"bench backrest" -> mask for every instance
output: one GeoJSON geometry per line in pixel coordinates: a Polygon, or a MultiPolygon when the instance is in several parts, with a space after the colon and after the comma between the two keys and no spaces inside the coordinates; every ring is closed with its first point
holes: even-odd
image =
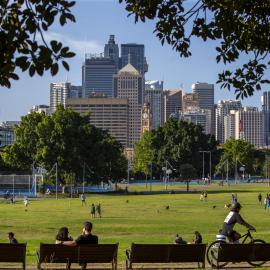
{"type": "Polygon", "coordinates": [[[118,243],[116,244],[108,244],[88,245],[80,245],[78,249],[79,255],[79,263],[109,263],[114,261],[117,259],[118,243]]]}
{"type": "Polygon", "coordinates": [[[218,261],[220,262],[241,261],[265,261],[270,260],[270,244],[222,244],[219,249],[218,252],[218,261]]]}
{"type": "Polygon", "coordinates": [[[25,262],[26,250],[26,244],[11,244],[1,243],[0,246],[0,262],[25,262]]]}
{"type": "Polygon", "coordinates": [[[166,244],[134,244],[133,242],[131,249],[130,261],[135,262],[147,262],[151,263],[174,262],[205,262],[205,257],[206,245],[204,244],[197,245],[193,244],[184,245],[166,244]]]}
{"type": "Polygon", "coordinates": [[[157,262],[155,263],[164,262],[168,262],[169,256],[169,252],[168,245],[166,244],[138,244],[132,243],[131,249],[130,260],[133,262],[150,263],[152,263],[157,262]]]}
{"type": "Polygon", "coordinates": [[[78,262],[78,247],[74,246],[67,246],[56,244],[45,244],[41,243],[40,246],[40,255],[39,259],[40,263],[59,263],[74,262],[78,262]]]}
{"type": "Polygon", "coordinates": [[[172,245],[170,246],[169,259],[170,262],[204,262],[205,260],[205,256],[207,244],[189,244],[187,245],[172,245]]]}

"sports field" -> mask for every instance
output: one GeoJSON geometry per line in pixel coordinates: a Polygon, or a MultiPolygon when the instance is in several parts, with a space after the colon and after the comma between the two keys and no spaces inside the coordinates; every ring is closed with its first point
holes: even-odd
{"type": "MultiPolygon", "coordinates": [[[[254,236],[270,243],[270,210],[266,211],[258,204],[257,195],[261,191],[264,199],[266,193],[270,193],[270,188],[265,184],[248,184],[244,185],[236,185],[229,187],[213,187],[208,190],[208,202],[199,201],[199,186],[196,186],[197,191],[189,194],[183,192],[179,194],[130,195],[87,195],[87,207],[82,207],[80,199],[42,199],[30,200],[29,210],[25,212],[22,200],[13,205],[5,203],[1,198],[0,209],[0,242],[7,242],[6,233],[12,230],[19,242],[27,242],[27,264],[36,265],[36,259],[35,253],[40,242],[49,243],[54,243],[56,233],[60,227],[67,226],[73,238],[77,237],[81,232],[83,221],[90,220],[94,223],[93,233],[99,236],[100,243],[112,243],[119,242],[119,262],[124,261],[124,252],[133,242],[142,243],[173,243],[177,232],[187,241],[192,241],[194,231],[198,230],[202,235],[205,243],[213,241],[228,211],[224,205],[230,202],[232,191],[237,193],[239,202],[243,205],[242,216],[250,223],[256,227],[257,231],[254,236]],[[91,219],[90,214],[90,203],[101,203],[102,209],[102,218],[91,219]],[[170,207],[166,211],[166,206],[170,207]]],[[[246,228],[237,225],[236,229],[244,234],[246,228]]],[[[144,188],[140,187],[140,191],[144,188]]]]}

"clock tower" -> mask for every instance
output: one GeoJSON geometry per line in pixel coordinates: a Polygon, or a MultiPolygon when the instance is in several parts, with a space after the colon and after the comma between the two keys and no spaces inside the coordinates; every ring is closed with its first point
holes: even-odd
{"type": "Polygon", "coordinates": [[[152,128],[152,114],[150,108],[150,104],[148,103],[144,103],[144,105],[142,111],[142,134],[146,131],[150,131],[152,128]]]}

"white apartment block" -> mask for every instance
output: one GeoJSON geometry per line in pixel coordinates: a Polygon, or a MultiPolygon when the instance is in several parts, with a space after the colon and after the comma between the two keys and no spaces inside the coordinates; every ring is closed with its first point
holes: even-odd
{"type": "Polygon", "coordinates": [[[215,134],[216,140],[218,140],[222,145],[225,141],[225,126],[224,119],[225,121],[225,116],[229,115],[230,111],[233,110],[237,110],[241,108],[242,107],[241,102],[242,101],[232,100],[220,100],[217,105],[215,113],[216,113],[216,118],[215,123],[216,127],[215,130],[215,134]]]}

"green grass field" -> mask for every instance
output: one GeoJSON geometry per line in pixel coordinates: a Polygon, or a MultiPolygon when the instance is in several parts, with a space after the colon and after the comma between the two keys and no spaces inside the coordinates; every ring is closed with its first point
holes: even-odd
{"type": "MultiPolygon", "coordinates": [[[[81,207],[81,199],[39,199],[30,201],[29,210],[25,213],[22,201],[17,201],[15,205],[7,204],[1,201],[0,206],[0,242],[7,242],[6,233],[12,230],[19,242],[27,242],[27,264],[36,265],[36,259],[35,253],[40,242],[49,243],[54,243],[56,233],[60,227],[67,226],[73,238],[77,237],[81,232],[83,221],[90,220],[94,223],[93,233],[99,236],[100,243],[112,243],[119,242],[119,262],[124,261],[124,252],[133,242],[142,243],[173,243],[176,233],[181,234],[185,240],[191,241],[195,230],[201,231],[204,243],[213,241],[218,230],[221,226],[228,210],[224,208],[225,203],[230,203],[231,193],[237,192],[239,202],[243,205],[242,216],[250,223],[256,227],[257,231],[254,236],[270,243],[270,229],[269,225],[270,211],[265,211],[262,206],[258,204],[257,199],[258,192],[262,192],[264,198],[266,193],[270,193],[270,188],[264,184],[240,185],[228,187],[217,187],[209,189],[207,202],[199,202],[199,191],[187,194],[127,195],[87,195],[87,206],[91,203],[102,203],[102,218],[90,219],[89,207],[81,207]],[[169,210],[164,209],[166,205],[170,206],[169,210]]],[[[237,226],[236,229],[243,233],[247,230],[243,227],[237,226]]]]}

